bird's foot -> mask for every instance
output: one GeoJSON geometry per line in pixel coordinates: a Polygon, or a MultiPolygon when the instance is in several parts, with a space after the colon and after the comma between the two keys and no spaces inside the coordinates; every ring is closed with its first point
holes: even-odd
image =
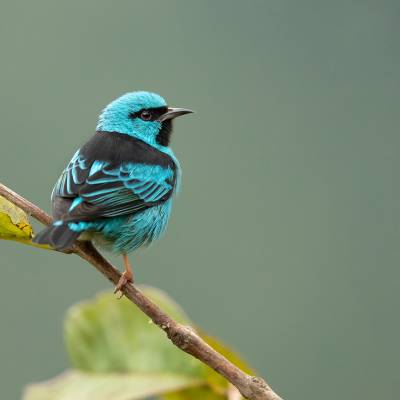
{"type": "Polygon", "coordinates": [[[133,274],[128,271],[124,271],[121,276],[115,288],[114,293],[115,294],[119,292],[121,292],[121,295],[118,297],[119,299],[123,297],[122,289],[128,284],[132,284],[133,282],[133,274]]]}

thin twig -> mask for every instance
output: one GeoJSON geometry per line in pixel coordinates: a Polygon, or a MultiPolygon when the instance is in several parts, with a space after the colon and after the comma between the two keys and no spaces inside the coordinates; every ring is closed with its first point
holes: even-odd
{"type": "MultiPolygon", "coordinates": [[[[124,295],[135,304],[159,327],[164,330],[168,337],[178,348],[200,360],[224,377],[237,388],[246,399],[257,400],[283,400],[270,387],[264,380],[258,377],[250,376],[237,367],[210,346],[189,327],[179,324],[166,314],[133,285],[126,285],[123,289],[124,295]]],[[[112,282],[116,284],[119,280],[121,273],[102,256],[90,242],[81,242],[77,241],[72,251],[87,261],[112,282]]],[[[16,205],[42,223],[46,225],[52,223],[52,218],[38,207],[4,185],[0,183],[0,195],[16,205]]]]}

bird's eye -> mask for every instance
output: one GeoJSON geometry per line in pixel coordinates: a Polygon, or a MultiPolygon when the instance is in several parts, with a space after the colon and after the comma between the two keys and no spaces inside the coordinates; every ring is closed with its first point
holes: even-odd
{"type": "Polygon", "coordinates": [[[145,121],[147,121],[151,120],[152,116],[151,112],[148,110],[143,110],[140,115],[140,118],[145,121]]]}

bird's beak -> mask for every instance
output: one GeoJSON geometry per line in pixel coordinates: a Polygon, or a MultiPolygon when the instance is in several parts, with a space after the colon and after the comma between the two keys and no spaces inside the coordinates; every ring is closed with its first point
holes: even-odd
{"type": "Polygon", "coordinates": [[[166,120],[173,119],[180,116],[191,113],[195,112],[193,111],[188,109],[182,108],[168,108],[167,112],[161,115],[157,120],[157,121],[161,122],[166,120]]]}

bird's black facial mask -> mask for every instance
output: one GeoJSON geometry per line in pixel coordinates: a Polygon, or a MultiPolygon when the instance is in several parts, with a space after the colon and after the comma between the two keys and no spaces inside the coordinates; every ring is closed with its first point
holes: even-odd
{"type": "Polygon", "coordinates": [[[136,112],[130,114],[129,117],[132,119],[139,118],[143,120],[144,121],[155,121],[159,119],[161,115],[162,115],[168,112],[168,108],[166,106],[164,107],[150,108],[142,109],[136,112]]]}
{"type": "Polygon", "coordinates": [[[161,145],[163,146],[167,146],[169,145],[172,132],[173,129],[172,120],[166,120],[162,122],[161,123],[161,128],[156,138],[156,142],[161,145]]]}
{"type": "Polygon", "coordinates": [[[172,120],[177,117],[191,113],[194,111],[188,109],[182,108],[167,108],[167,112],[163,113],[159,118],[158,121],[162,123],[161,128],[156,138],[157,143],[164,146],[168,146],[170,141],[170,137],[172,132],[172,120]]]}
{"type": "MultiPolygon", "coordinates": [[[[164,114],[168,112],[168,107],[159,107],[157,108],[153,108],[143,109],[134,113],[130,113],[130,119],[139,118],[145,121],[156,121],[164,114]]],[[[157,144],[164,146],[168,146],[170,142],[172,131],[173,126],[172,125],[172,119],[168,119],[161,122],[160,121],[161,127],[158,134],[157,133],[156,140],[157,144]]]]}

